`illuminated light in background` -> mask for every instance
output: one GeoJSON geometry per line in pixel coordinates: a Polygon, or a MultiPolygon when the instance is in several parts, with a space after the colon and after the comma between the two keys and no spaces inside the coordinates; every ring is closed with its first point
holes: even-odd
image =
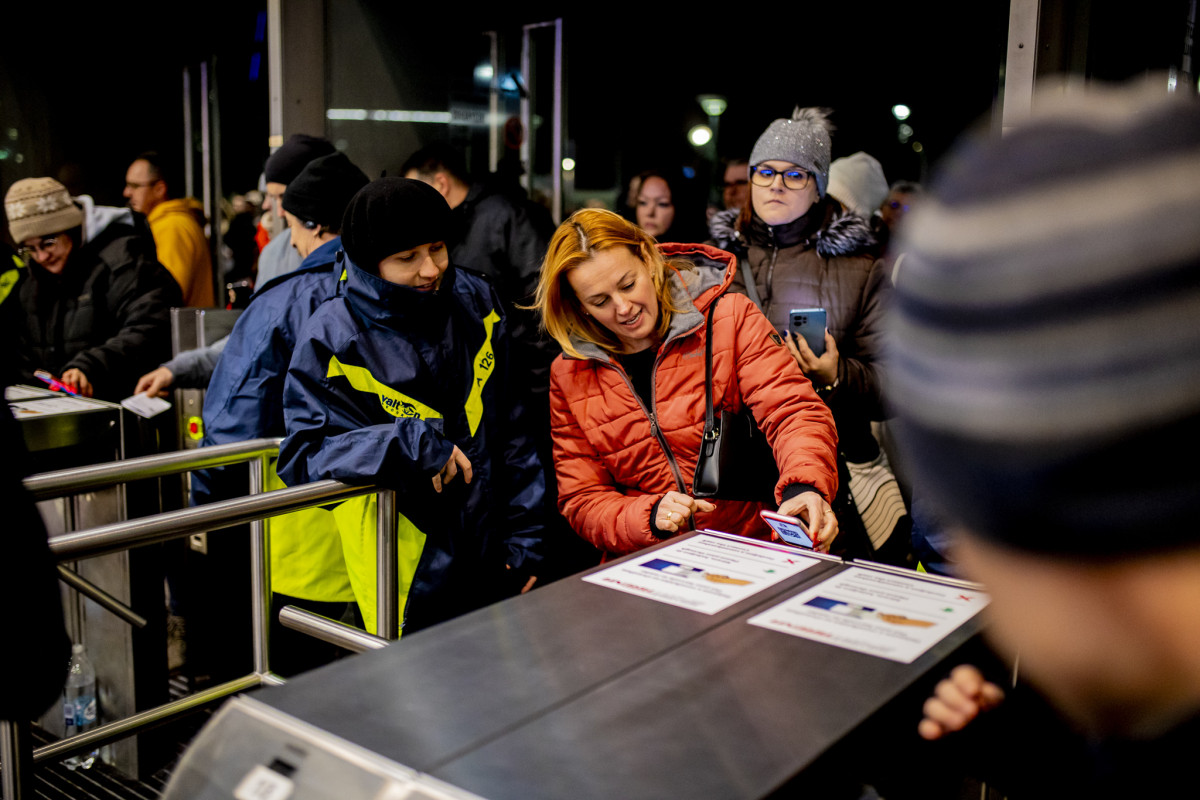
{"type": "Polygon", "coordinates": [[[409,122],[447,124],[451,122],[451,112],[427,111],[347,109],[327,109],[326,118],[332,120],[364,121],[368,119],[374,121],[409,122]]]}
{"type": "Polygon", "coordinates": [[[519,87],[511,73],[502,78],[499,84],[500,89],[506,92],[511,92],[515,93],[519,91],[519,87]]]}
{"type": "Polygon", "coordinates": [[[726,98],[720,95],[705,94],[697,96],[697,101],[707,116],[719,116],[724,113],[728,105],[726,98]]]}
{"type": "Polygon", "coordinates": [[[898,138],[901,143],[906,143],[912,136],[914,132],[913,128],[905,123],[898,126],[898,138]]]}
{"type": "Polygon", "coordinates": [[[490,84],[494,74],[493,66],[489,63],[481,63],[474,68],[474,78],[477,83],[484,84],[490,84]]]}
{"type": "Polygon", "coordinates": [[[914,141],[911,146],[915,152],[919,153],[923,151],[923,145],[918,141],[914,141]]]}
{"type": "Polygon", "coordinates": [[[6,130],[7,136],[10,140],[16,140],[19,134],[18,129],[14,127],[11,127],[6,130]]]}
{"type": "Polygon", "coordinates": [[[901,104],[896,104],[891,109],[893,116],[898,120],[902,121],[908,119],[911,114],[911,110],[907,105],[901,104]]]}
{"type": "Polygon", "coordinates": [[[576,163],[574,159],[569,157],[562,158],[562,170],[568,172],[572,171],[576,168],[576,163]]]}
{"type": "Polygon", "coordinates": [[[258,80],[260,72],[261,54],[256,52],[251,55],[250,64],[249,80],[253,82],[258,80]]]}
{"type": "Polygon", "coordinates": [[[8,149],[0,149],[0,160],[7,160],[11,154],[8,149]]]}
{"type": "Polygon", "coordinates": [[[701,147],[708,143],[712,138],[712,130],[706,125],[695,125],[689,132],[688,137],[690,142],[697,147],[701,147]]]}

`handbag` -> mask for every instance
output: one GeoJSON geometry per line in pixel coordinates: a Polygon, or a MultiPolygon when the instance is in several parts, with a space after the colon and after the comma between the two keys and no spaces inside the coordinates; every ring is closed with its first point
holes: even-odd
{"type": "Polygon", "coordinates": [[[722,410],[716,415],[713,405],[712,346],[712,325],[719,294],[708,308],[705,350],[705,426],[692,486],[693,497],[756,501],[774,505],[774,491],[779,479],[779,471],[771,448],[749,409],[745,408],[738,412],[722,410]]]}

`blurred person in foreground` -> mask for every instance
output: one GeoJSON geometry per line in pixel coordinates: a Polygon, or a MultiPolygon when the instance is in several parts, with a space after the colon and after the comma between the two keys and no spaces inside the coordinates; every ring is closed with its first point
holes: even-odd
{"type": "Polygon", "coordinates": [[[936,742],[939,763],[966,757],[1012,797],[1178,797],[1195,795],[1194,759],[1200,739],[1200,504],[1200,465],[1190,452],[1200,440],[1200,313],[1200,104],[1191,96],[1165,94],[1165,78],[1156,84],[1039,93],[1032,119],[1002,139],[972,139],[958,148],[904,228],[906,260],[888,333],[893,399],[916,483],[957,530],[953,552],[966,576],[982,582],[991,594],[989,635],[1002,655],[1017,662],[1021,684],[966,664],[953,671],[926,703],[919,733],[936,742]]]}

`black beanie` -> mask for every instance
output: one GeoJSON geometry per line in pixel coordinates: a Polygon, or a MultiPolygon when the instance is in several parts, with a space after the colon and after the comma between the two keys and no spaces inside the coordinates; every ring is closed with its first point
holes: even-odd
{"type": "Polygon", "coordinates": [[[336,229],[350,200],[368,181],[368,177],[342,153],[336,152],[311,161],[289,185],[282,201],[284,210],[303,221],[310,222],[336,229]]]}
{"type": "Polygon", "coordinates": [[[383,259],[426,243],[441,241],[448,243],[452,228],[451,209],[440,193],[431,186],[420,181],[395,177],[384,177],[370,183],[359,191],[349,203],[342,224],[342,240],[344,249],[352,261],[361,268],[374,274],[383,259]]]}
{"type": "Polygon", "coordinates": [[[294,134],[282,146],[269,156],[264,166],[265,181],[288,185],[296,178],[307,164],[315,159],[335,152],[334,146],[327,139],[301,134],[294,134]]]}

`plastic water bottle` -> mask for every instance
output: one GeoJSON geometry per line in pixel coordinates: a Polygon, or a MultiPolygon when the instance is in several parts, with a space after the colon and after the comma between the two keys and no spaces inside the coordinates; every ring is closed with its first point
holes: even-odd
{"type": "MultiPolygon", "coordinates": [[[[86,654],[83,644],[73,644],[72,655],[63,697],[65,732],[67,737],[96,727],[98,723],[96,683],[95,671],[86,654]]],[[[98,755],[98,749],[87,753],[70,757],[63,762],[70,770],[91,768],[98,755]]]]}

